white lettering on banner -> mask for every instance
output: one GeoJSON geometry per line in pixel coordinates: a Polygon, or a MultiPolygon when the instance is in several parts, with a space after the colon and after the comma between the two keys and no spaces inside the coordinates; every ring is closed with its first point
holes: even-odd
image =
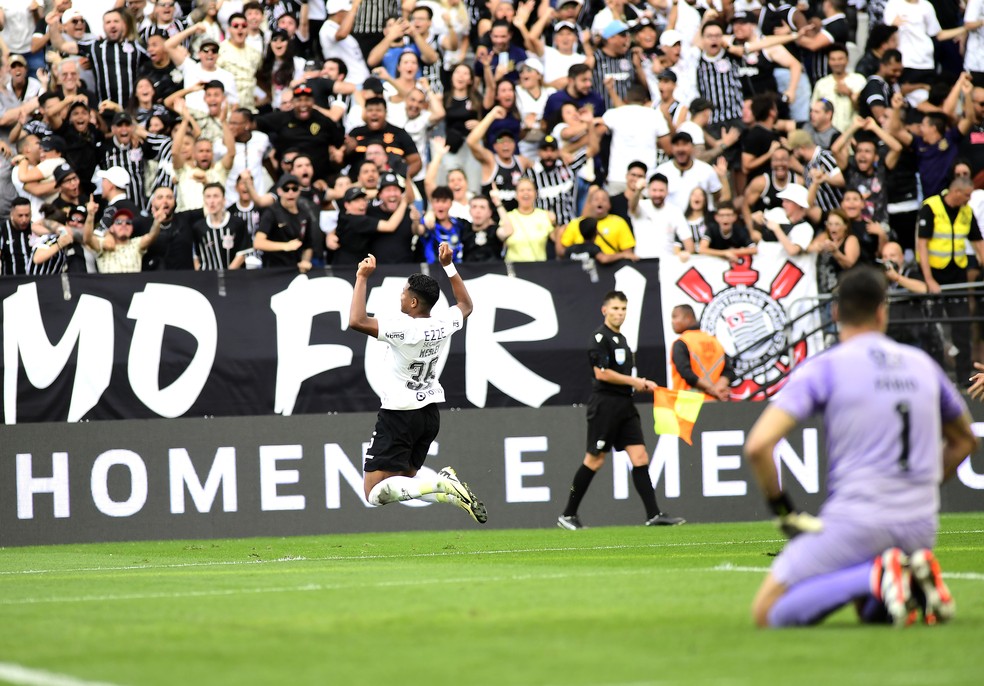
{"type": "Polygon", "coordinates": [[[365,507],[372,507],[364,497],[363,475],[360,469],[352,463],[338,444],[332,443],[324,445],[325,488],[326,509],[339,509],[341,505],[341,480],[343,479],[362,501],[365,507]]]}
{"type": "Polygon", "coordinates": [[[349,347],[335,344],[309,344],[314,316],[331,312],[339,313],[342,331],[347,329],[353,286],[342,279],[331,277],[311,279],[299,274],[287,289],[271,297],[270,306],[277,319],[277,365],[274,413],[292,415],[302,382],[326,371],[351,365],[354,353],[349,347]]]}
{"type": "Polygon", "coordinates": [[[236,454],[235,446],[218,447],[204,486],[200,481],[187,450],[183,448],[171,448],[168,453],[169,463],[170,505],[172,514],[183,514],[185,510],[185,485],[198,513],[210,512],[220,486],[223,493],[223,512],[236,512],[238,508],[236,454]]]}
{"type": "Polygon", "coordinates": [[[29,453],[17,453],[16,459],[17,519],[34,519],[34,495],[41,493],[53,493],[53,517],[58,518],[66,518],[70,516],[68,457],[67,452],[54,452],[52,456],[52,477],[33,477],[33,456],[29,453]]]}
{"type": "Polygon", "coordinates": [[[524,486],[524,477],[541,476],[545,474],[545,463],[541,461],[523,461],[524,453],[535,452],[543,453],[548,450],[548,436],[524,436],[522,437],[508,437],[504,439],[504,457],[506,501],[510,503],[515,502],[550,502],[551,492],[549,486],[524,486]]]}
{"type": "Polygon", "coordinates": [[[303,458],[303,450],[301,445],[264,445],[259,448],[260,473],[261,511],[278,511],[305,510],[305,497],[299,494],[289,495],[280,495],[278,486],[299,483],[299,470],[293,469],[278,469],[277,462],[284,460],[299,460],[303,458]]]}
{"type": "Polygon", "coordinates": [[[195,290],[183,286],[150,283],[144,291],[133,296],[127,316],[136,321],[131,341],[128,363],[129,380],[134,393],[147,407],[163,417],[172,418],[185,414],[195,402],[208,380],[215,358],[217,346],[217,324],[215,314],[207,298],[195,290]],[[166,388],[160,388],[159,383],[164,331],[168,325],[185,330],[196,339],[197,345],[193,358],[181,375],[166,388]]]}
{"type": "Polygon", "coordinates": [[[709,431],[701,433],[701,444],[703,495],[707,497],[734,496],[744,496],[747,492],[747,483],[741,480],[737,481],[722,481],[720,471],[738,470],[741,466],[741,454],[725,455],[719,454],[719,448],[728,446],[741,447],[744,443],[744,430],[731,430],[729,431],[709,431]]]}
{"type": "Polygon", "coordinates": [[[100,454],[93,463],[90,482],[91,495],[96,508],[102,513],[112,517],[128,517],[140,511],[146,503],[148,491],[148,481],[146,467],[141,457],[132,451],[123,449],[113,449],[100,454]],[[108,480],[109,470],[115,466],[121,466],[128,470],[130,477],[130,494],[124,501],[114,501],[109,493],[108,480]]]}
{"type": "Polygon", "coordinates": [[[656,447],[653,452],[649,470],[651,481],[655,484],[659,483],[661,476],[665,477],[664,495],[668,498],[679,498],[681,491],[680,466],[679,448],[680,440],[677,436],[662,435],[657,437],[656,447]]]}
{"type": "Polygon", "coordinates": [[[819,482],[819,466],[818,431],[813,428],[807,428],[802,431],[803,445],[803,460],[799,459],[791,445],[784,439],[779,442],[774,451],[773,457],[780,480],[780,487],[783,487],[781,465],[783,463],[807,493],[818,493],[820,489],[819,482]]]}
{"type": "Polygon", "coordinates": [[[48,388],[64,370],[74,350],[78,347],[78,360],[85,362],[77,364],[67,420],[71,422],[78,421],[97,404],[103,392],[110,386],[114,353],[114,326],[112,305],[108,300],[88,295],[82,295],[65,333],[56,345],[51,345],[42,319],[36,284],[30,283],[18,287],[17,292],[3,301],[4,409],[6,423],[13,424],[17,422],[17,408],[19,361],[23,361],[23,370],[27,379],[36,389],[48,388]]]}
{"type": "MultiPolygon", "coordinates": [[[[976,490],[984,490],[984,474],[975,472],[969,455],[958,467],[957,472],[957,476],[960,482],[969,488],[976,490]]],[[[979,438],[984,438],[984,422],[973,422],[972,429],[975,435],[979,438]]]]}
{"type": "Polygon", "coordinates": [[[501,344],[511,342],[547,340],[557,335],[559,328],[556,311],[550,291],[535,283],[501,275],[488,274],[468,281],[468,288],[474,302],[483,304],[471,314],[466,332],[466,345],[467,351],[465,389],[467,400],[477,407],[485,407],[489,384],[494,386],[512,398],[530,407],[538,407],[560,391],[560,386],[539,376],[516,360],[501,344]],[[530,317],[533,321],[502,331],[495,331],[496,314],[499,309],[513,309],[530,317]],[[504,303],[517,303],[517,307],[506,307],[504,303]]]}
{"type": "Polygon", "coordinates": [[[620,332],[632,350],[639,350],[639,332],[645,305],[645,296],[647,280],[639,271],[630,266],[623,266],[615,274],[615,289],[624,292],[628,300],[628,305],[625,320],[620,328],[620,332]]]}

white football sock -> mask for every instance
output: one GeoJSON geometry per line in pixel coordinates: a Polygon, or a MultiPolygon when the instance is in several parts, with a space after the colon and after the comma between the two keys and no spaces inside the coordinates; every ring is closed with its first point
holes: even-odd
{"type": "Polygon", "coordinates": [[[402,476],[392,476],[385,479],[372,488],[367,499],[371,505],[379,506],[394,502],[416,499],[427,500],[421,496],[433,494],[439,490],[439,485],[437,481],[432,479],[421,479],[402,476]]]}

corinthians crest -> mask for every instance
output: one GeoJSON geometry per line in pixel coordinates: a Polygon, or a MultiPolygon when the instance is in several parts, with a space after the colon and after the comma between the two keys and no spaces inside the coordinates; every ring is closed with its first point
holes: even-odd
{"type": "Polygon", "coordinates": [[[783,385],[785,373],[808,356],[808,344],[797,335],[789,336],[793,319],[788,311],[792,305],[790,295],[804,277],[803,270],[787,258],[765,290],[758,285],[760,273],[752,267],[754,257],[746,256],[721,275],[726,286],[716,292],[696,266],[691,266],[676,280],[676,285],[697,303],[705,304],[699,316],[700,328],[718,339],[733,362],[738,381],[731,391],[733,400],[754,397],[761,400],[777,391],[783,385]]]}

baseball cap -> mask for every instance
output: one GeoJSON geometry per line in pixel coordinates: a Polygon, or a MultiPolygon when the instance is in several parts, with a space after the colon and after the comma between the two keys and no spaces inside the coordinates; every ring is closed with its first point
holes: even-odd
{"type": "Polygon", "coordinates": [[[670,47],[679,43],[682,44],[684,37],[682,33],[674,29],[667,29],[660,35],[659,44],[662,47],[670,47]]]}
{"type": "Polygon", "coordinates": [[[678,79],[676,73],[670,69],[664,69],[658,76],[658,80],[668,80],[676,83],[678,79]]]}
{"type": "Polygon", "coordinates": [[[805,209],[809,208],[808,193],[807,189],[800,184],[790,183],[787,187],[778,193],[776,197],[780,199],[787,199],[805,209]]]}
{"type": "Polygon", "coordinates": [[[123,124],[131,124],[132,126],[133,121],[131,115],[124,111],[122,111],[115,114],[112,120],[112,125],[115,126],[123,124]]]}
{"type": "Polygon", "coordinates": [[[574,23],[567,21],[561,21],[553,24],[553,29],[555,33],[563,29],[568,29],[576,33],[577,33],[577,27],[574,23]]]}
{"type": "Polygon", "coordinates": [[[350,0],[327,0],[326,5],[326,11],[329,16],[342,11],[350,10],[352,6],[350,0]]]}
{"type": "Polygon", "coordinates": [[[122,166],[113,166],[105,170],[101,170],[97,173],[99,177],[107,180],[115,186],[119,188],[124,189],[128,187],[130,183],[130,175],[122,166]]]}
{"type": "Polygon", "coordinates": [[[581,5],[583,4],[583,0],[558,0],[557,4],[557,8],[560,8],[568,4],[572,4],[581,5]]]}
{"type": "Polygon", "coordinates": [[[309,85],[305,84],[300,84],[293,89],[293,95],[296,97],[304,96],[313,97],[313,90],[309,85]]]}
{"type": "Polygon", "coordinates": [[[9,59],[9,64],[11,65],[16,64],[20,64],[26,67],[27,63],[24,56],[19,54],[12,54],[9,59]]]}
{"type": "Polygon", "coordinates": [[[208,45],[212,45],[218,48],[219,44],[217,40],[211,37],[205,37],[200,41],[199,46],[199,50],[203,48],[208,45]]]}
{"type": "Polygon", "coordinates": [[[352,186],[346,190],[342,200],[345,202],[350,202],[360,198],[366,197],[366,192],[361,186],[352,186]]]}
{"type": "Polygon", "coordinates": [[[73,168],[67,163],[63,163],[56,168],[53,174],[56,185],[60,185],[62,181],[71,176],[77,174],[73,168]]]}
{"type": "Polygon", "coordinates": [[[390,186],[394,186],[402,189],[403,187],[397,175],[392,173],[387,173],[382,176],[378,186],[380,190],[390,186]]]}
{"type": "Polygon", "coordinates": [[[493,133],[490,137],[493,142],[495,142],[503,138],[509,138],[515,141],[516,139],[516,134],[511,130],[507,129],[503,129],[493,133]]]}
{"type": "Polygon", "coordinates": [[[693,144],[693,138],[689,133],[679,131],[673,135],[671,139],[671,144],[682,143],[686,143],[693,144]]]}
{"type": "Polygon", "coordinates": [[[300,183],[299,178],[292,174],[284,174],[278,181],[276,187],[278,189],[282,188],[286,185],[292,183],[300,187],[300,183]]]}
{"type": "Polygon", "coordinates": [[[40,142],[40,144],[43,150],[50,151],[54,150],[61,152],[67,147],[65,141],[62,137],[55,135],[44,136],[40,142]]]}
{"type": "Polygon", "coordinates": [[[67,215],[70,221],[75,216],[81,215],[81,219],[77,221],[84,221],[88,216],[88,212],[86,207],[82,205],[78,205],[71,208],[67,211],[67,215]]]}
{"type": "Polygon", "coordinates": [[[615,36],[628,31],[629,27],[626,23],[620,20],[613,20],[602,29],[601,36],[603,39],[607,40],[615,36]]]}
{"type": "Polygon", "coordinates": [[[732,19],[732,23],[756,23],[756,18],[752,14],[745,12],[738,12],[734,14],[732,19]]]}
{"type": "Polygon", "coordinates": [[[71,7],[63,12],[61,16],[61,23],[64,24],[69,23],[72,19],[79,18],[84,18],[83,14],[77,8],[71,7]]]}
{"type": "Polygon", "coordinates": [[[289,40],[289,34],[286,30],[282,29],[276,29],[271,32],[270,39],[271,41],[275,39],[289,40]]]}
{"type": "Polygon", "coordinates": [[[129,217],[127,218],[133,219],[134,215],[133,211],[127,208],[120,208],[113,214],[111,223],[114,223],[117,219],[129,217]]]}
{"type": "Polygon", "coordinates": [[[543,138],[539,144],[539,149],[558,149],[559,147],[557,139],[553,135],[548,135],[543,138]]]}
{"type": "Polygon", "coordinates": [[[539,59],[531,55],[530,54],[521,64],[519,67],[534,70],[542,76],[544,73],[544,65],[539,59]]]}
{"type": "Polygon", "coordinates": [[[363,83],[362,89],[372,91],[378,95],[382,95],[384,91],[383,83],[378,77],[368,77],[363,83]]]}

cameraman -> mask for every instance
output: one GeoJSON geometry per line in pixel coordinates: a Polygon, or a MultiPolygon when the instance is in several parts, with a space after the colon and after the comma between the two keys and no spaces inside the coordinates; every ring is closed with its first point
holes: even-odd
{"type": "Polygon", "coordinates": [[[928,294],[928,285],[923,281],[919,266],[913,261],[905,262],[903,251],[899,243],[892,241],[883,246],[879,262],[883,265],[889,284],[888,292],[890,305],[887,335],[899,342],[919,347],[943,365],[941,340],[936,326],[928,322],[910,323],[914,320],[925,320],[931,317],[930,301],[922,298],[905,298],[903,293],[928,294]]]}

